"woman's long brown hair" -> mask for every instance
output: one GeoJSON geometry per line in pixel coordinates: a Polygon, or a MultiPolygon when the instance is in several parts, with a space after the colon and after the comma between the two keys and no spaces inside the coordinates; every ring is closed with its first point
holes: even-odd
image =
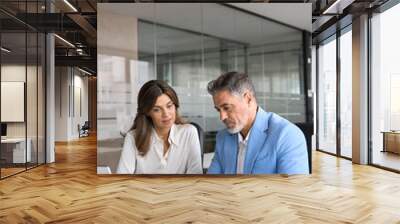
{"type": "Polygon", "coordinates": [[[182,119],[178,114],[179,102],[177,95],[173,88],[169,86],[166,82],[159,80],[152,80],[145,83],[142,87],[139,92],[137,101],[138,103],[137,113],[131,130],[135,130],[134,135],[136,147],[140,155],[145,156],[150,148],[150,143],[153,125],[152,119],[147,115],[154,106],[158,97],[165,94],[171,99],[175,106],[176,110],[176,115],[175,124],[180,124],[184,123],[182,119]]]}

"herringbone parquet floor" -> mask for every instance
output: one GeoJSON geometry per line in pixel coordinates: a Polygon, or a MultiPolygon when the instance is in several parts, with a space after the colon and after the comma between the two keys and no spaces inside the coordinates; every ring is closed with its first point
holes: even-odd
{"type": "Polygon", "coordinates": [[[316,151],[313,156],[314,174],[309,176],[254,176],[228,177],[192,176],[188,177],[160,176],[143,176],[139,177],[121,176],[96,176],[96,142],[94,136],[85,139],[67,144],[58,144],[56,148],[56,163],[39,167],[21,174],[0,181],[0,223],[374,223],[400,223],[400,175],[367,166],[352,165],[350,161],[336,158],[316,151]]]}

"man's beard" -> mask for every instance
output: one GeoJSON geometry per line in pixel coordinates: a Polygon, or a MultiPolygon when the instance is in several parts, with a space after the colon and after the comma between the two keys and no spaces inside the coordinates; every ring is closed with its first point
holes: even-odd
{"type": "Polygon", "coordinates": [[[240,132],[243,128],[243,126],[239,124],[235,127],[231,128],[227,128],[227,131],[231,134],[235,134],[240,132]]]}

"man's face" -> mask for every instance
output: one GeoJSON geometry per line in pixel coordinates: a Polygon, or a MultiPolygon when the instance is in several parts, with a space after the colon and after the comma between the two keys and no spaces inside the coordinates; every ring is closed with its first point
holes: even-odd
{"type": "Polygon", "coordinates": [[[220,114],[220,120],[225,124],[227,128],[230,133],[237,133],[241,131],[245,127],[249,121],[250,108],[248,91],[241,96],[233,94],[226,90],[222,90],[217,92],[213,97],[214,104],[216,109],[220,114]]]}

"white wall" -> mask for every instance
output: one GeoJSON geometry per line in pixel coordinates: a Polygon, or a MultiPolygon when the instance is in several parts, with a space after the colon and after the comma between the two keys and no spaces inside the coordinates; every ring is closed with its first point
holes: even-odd
{"type": "MultiPolygon", "coordinates": [[[[25,82],[26,69],[25,65],[20,65],[16,64],[14,65],[2,65],[1,68],[1,81],[12,81],[25,82]]],[[[24,137],[25,135],[25,122],[8,122],[7,125],[7,136],[10,137],[24,137]]],[[[28,66],[27,70],[31,70],[32,68],[28,66]]],[[[6,110],[9,108],[1,108],[1,110],[6,110]]]]}
{"type": "MultiPolygon", "coordinates": [[[[25,67],[25,65],[20,65],[16,64],[12,65],[8,65],[2,65],[1,70],[1,81],[11,81],[26,82],[25,78],[27,71],[29,75],[30,74],[36,73],[36,67],[30,66],[25,67]]],[[[25,130],[26,122],[7,122],[7,137],[25,137],[25,130]]],[[[28,103],[32,102],[32,97],[36,98],[36,88],[33,92],[28,91],[27,95],[28,99],[27,98],[28,103]]],[[[36,114],[28,113],[28,118],[27,116],[29,122],[35,120],[36,122],[36,114]]],[[[28,127],[28,135],[31,131],[30,128],[37,128],[30,125],[28,127]]],[[[1,110],[6,110],[9,108],[1,108],[1,110]]],[[[32,89],[27,89],[30,90],[32,89]]]]}
{"type": "Polygon", "coordinates": [[[55,141],[67,141],[68,137],[67,136],[68,129],[67,122],[69,114],[68,109],[68,102],[69,98],[68,93],[68,87],[69,83],[68,68],[66,67],[56,67],[55,70],[55,141]]]}
{"type": "Polygon", "coordinates": [[[75,69],[74,72],[74,80],[73,87],[74,85],[74,90],[73,94],[76,94],[71,98],[75,100],[74,101],[73,104],[71,101],[71,106],[74,105],[72,116],[72,122],[71,126],[72,128],[70,134],[73,138],[77,138],[79,137],[78,128],[77,129],[78,123],[81,127],[85,122],[86,121],[88,121],[88,77],[86,76],[81,76],[82,73],[81,73],[75,69]],[[79,94],[77,90],[80,90],[80,100],[79,98],[79,94]],[[80,110],[82,111],[79,111],[79,107],[81,107],[80,110]],[[79,100],[81,101],[79,104],[79,100]]]}
{"type": "Polygon", "coordinates": [[[56,67],[56,73],[55,84],[56,88],[55,95],[55,141],[68,141],[80,138],[79,137],[78,128],[78,124],[83,125],[88,119],[88,78],[85,76],[77,69],[69,67],[56,67]],[[81,105],[81,114],[77,105],[81,105]]]}
{"type": "MultiPolygon", "coordinates": [[[[30,144],[32,161],[36,162],[36,158],[38,158],[40,163],[44,163],[45,144],[44,137],[45,132],[44,128],[45,124],[44,105],[45,96],[44,83],[44,76],[41,66],[34,66],[22,64],[3,64],[1,67],[1,82],[24,82],[26,89],[26,99],[22,99],[22,105],[18,108],[19,109],[5,106],[3,101],[1,109],[3,113],[22,113],[22,121],[16,122],[7,122],[7,137],[12,138],[19,138],[27,136],[31,145],[30,144]],[[24,115],[26,112],[26,120],[24,115]]],[[[2,89],[2,94],[2,98],[9,98],[4,91],[6,89],[2,89]]],[[[24,94],[24,90],[20,88],[20,94],[24,94]]]]}

